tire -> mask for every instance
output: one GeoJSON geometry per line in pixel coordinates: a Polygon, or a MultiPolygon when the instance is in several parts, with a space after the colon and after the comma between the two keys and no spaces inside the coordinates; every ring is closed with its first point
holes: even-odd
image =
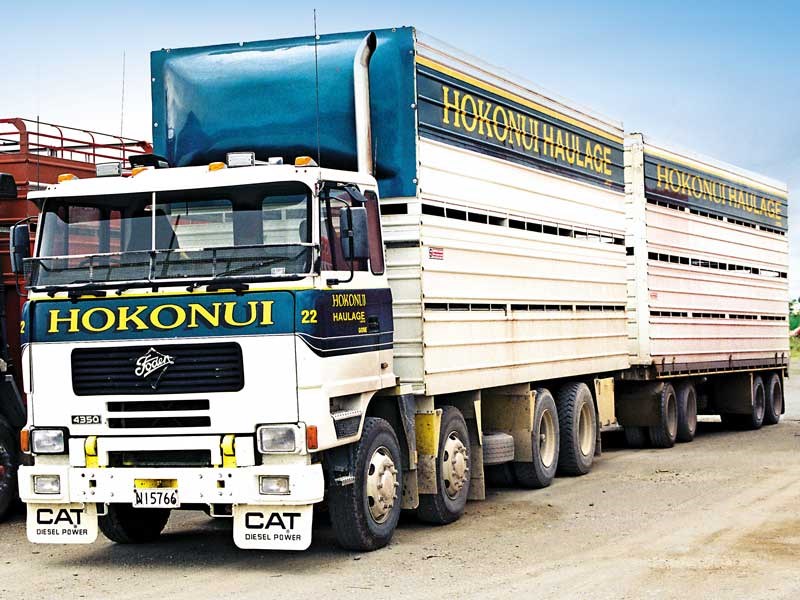
{"type": "Polygon", "coordinates": [[[549,486],[554,479],[558,465],[559,447],[559,439],[558,416],[554,399],[547,389],[537,389],[532,437],[533,462],[513,462],[513,471],[518,484],[524,488],[537,489],[549,486]]]}
{"type": "Polygon", "coordinates": [[[772,425],[777,424],[780,420],[783,409],[783,389],[781,376],[777,373],[771,373],[767,379],[765,389],[766,395],[765,411],[763,425],[772,425]]]}
{"type": "Polygon", "coordinates": [[[439,444],[439,454],[437,458],[437,494],[420,494],[417,515],[420,520],[427,523],[439,525],[449,524],[459,519],[463,514],[469,493],[471,448],[467,426],[462,414],[456,407],[444,406],[441,421],[439,444]]]}
{"type": "Polygon", "coordinates": [[[18,457],[17,445],[15,437],[11,428],[0,418],[0,523],[6,518],[15,504],[17,496],[17,479],[18,457]]]}
{"type": "Polygon", "coordinates": [[[135,508],[127,504],[109,504],[106,515],[99,517],[98,522],[99,528],[108,539],[119,544],[133,544],[153,542],[157,540],[165,527],[170,515],[171,509],[141,508],[135,508]]]}
{"type": "Polygon", "coordinates": [[[761,428],[764,423],[766,411],[766,393],[764,384],[760,375],[753,376],[753,387],[752,394],[753,400],[750,414],[724,414],[720,415],[723,423],[728,427],[734,429],[756,430],[761,428]]]}
{"type": "Polygon", "coordinates": [[[514,457],[514,439],[511,435],[500,432],[486,432],[482,434],[482,440],[483,462],[484,466],[498,465],[513,461],[514,457]]]}
{"type": "Polygon", "coordinates": [[[557,393],[556,402],[559,426],[560,447],[559,452],[558,473],[562,474],[580,476],[590,472],[594,456],[597,438],[597,422],[593,396],[588,387],[583,383],[569,383],[561,388],[557,393]]]}
{"type": "Polygon", "coordinates": [[[637,426],[625,426],[623,431],[628,447],[638,449],[643,448],[647,445],[648,439],[647,434],[647,430],[645,427],[637,426]]]}
{"type": "Polygon", "coordinates": [[[677,401],[678,431],[677,432],[676,441],[683,443],[691,442],[695,437],[697,426],[697,397],[694,385],[690,382],[683,382],[678,388],[676,393],[677,401]]]}
{"type": "Polygon", "coordinates": [[[345,486],[328,488],[328,503],[331,521],[337,542],[343,549],[359,551],[371,551],[386,546],[392,538],[401,513],[402,481],[402,465],[400,448],[395,432],[386,420],[374,417],[366,417],[360,440],[353,445],[355,483],[345,486]],[[391,486],[391,490],[383,490],[387,486],[391,486]],[[375,489],[380,482],[382,488],[375,489]],[[374,488],[368,491],[368,484],[374,488]]]}
{"type": "Polygon", "coordinates": [[[652,446],[656,448],[671,448],[675,443],[677,437],[678,427],[678,420],[677,399],[674,387],[669,383],[665,383],[659,396],[658,401],[659,424],[648,427],[649,438],[652,446]]]}
{"type": "Polygon", "coordinates": [[[507,462],[502,464],[492,465],[485,466],[484,473],[486,485],[490,487],[509,488],[514,488],[518,486],[513,470],[513,463],[507,462]]]}

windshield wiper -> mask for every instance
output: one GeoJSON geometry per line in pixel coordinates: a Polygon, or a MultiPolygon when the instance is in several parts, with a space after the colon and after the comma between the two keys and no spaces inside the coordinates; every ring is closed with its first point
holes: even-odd
{"type": "Polygon", "coordinates": [[[266,259],[253,263],[230,269],[218,274],[213,277],[212,281],[222,278],[242,273],[252,269],[265,267],[280,261],[285,260],[285,257],[271,257],[266,259]]]}

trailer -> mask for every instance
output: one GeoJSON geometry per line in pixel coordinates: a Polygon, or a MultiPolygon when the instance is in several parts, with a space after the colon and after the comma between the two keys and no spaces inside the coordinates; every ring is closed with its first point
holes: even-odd
{"type": "MultiPolygon", "coordinates": [[[[66,126],[16,117],[0,119],[0,177],[4,178],[0,190],[0,246],[9,247],[9,228],[26,220],[34,232],[38,210],[27,198],[29,192],[44,189],[46,185],[56,183],[60,174],[70,173],[79,178],[95,177],[97,163],[110,162],[128,164],[128,155],[152,152],[152,146],[147,142],[66,126]]],[[[19,323],[26,296],[24,281],[12,271],[8,253],[4,252],[0,257],[3,279],[0,289],[0,522],[6,516],[16,493],[16,472],[20,456],[17,437],[26,420],[26,404],[22,394],[21,352],[19,323]]]]}
{"type": "Polygon", "coordinates": [[[736,427],[778,422],[787,355],[777,299],[786,287],[786,188],[756,176],[673,153],[625,134],[622,124],[550,95],[408,27],[343,34],[158,51],[151,54],[154,152],[90,182],[70,178],[31,196],[42,214],[33,257],[28,257],[25,226],[12,230],[14,265],[29,276],[30,299],[23,317],[25,390],[33,407],[22,439],[33,464],[20,468],[20,495],[28,505],[28,538],[36,543],[92,543],[100,531],[119,544],[155,541],[175,509],[204,510],[214,517],[233,518],[233,539],[240,548],[302,550],[310,545],[315,506],[326,502],[337,541],[344,549],[373,550],[390,542],[402,509],[413,510],[421,521],[442,525],[459,519],[468,499],[484,499],[488,478],[500,473],[522,488],[546,488],[557,475],[586,475],[601,450],[602,431],[623,428],[631,444],[665,446],[691,438],[697,412],[714,412],[736,427]]]}
{"type": "Polygon", "coordinates": [[[777,422],[784,411],[783,378],[788,367],[788,191],[785,185],[765,177],[714,160],[653,143],[638,133],[627,138],[626,161],[627,235],[629,298],[627,309],[632,368],[618,376],[621,381],[652,381],[650,401],[643,401],[641,384],[620,386],[627,391],[626,400],[618,400],[618,413],[629,443],[638,446],[648,441],[659,447],[670,447],[676,440],[686,442],[694,438],[697,414],[716,414],[730,426],[756,428],[777,422]]]}

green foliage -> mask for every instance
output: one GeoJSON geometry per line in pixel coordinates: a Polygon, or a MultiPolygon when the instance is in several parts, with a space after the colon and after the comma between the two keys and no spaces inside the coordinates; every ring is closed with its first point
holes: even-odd
{"type": "Polygon", "coordinates": [[[792,361],[800,360],[800,338],[796,337],[790,337],[790,356],[792,361]]]}

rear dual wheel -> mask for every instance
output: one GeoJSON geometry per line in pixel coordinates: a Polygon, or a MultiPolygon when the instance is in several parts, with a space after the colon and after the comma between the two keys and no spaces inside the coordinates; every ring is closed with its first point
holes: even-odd
{"type": "Polygon", "coordinates": [[[752,401],[751,410],[749,414],[724,414],[720,415],[723,424],[731,428],[738,429],[747,429],[756,430],[761,428],[765,421],[766,407],[766,392],[762,377],[756,374],[753,378],[752,401]]]}
{"type": "Polygon", "coordinates": [[[436,461],[437,479],[437,492],[433,494],[421,494],[417,511],[417,515],[420,520],[433,524],[447,524],[455,521],[463,514],[469,493],[470,475],[470,441],[466,423],[461,412],[453,406],[443,406],[441,421],[438,456],[436,461]]]}
{"type": "MultiPolygon", "coordinates": [[[[649,426],[624,426],[624,433],[628,446],[632,448],[643,448],[649,444],[656,448],[669,448],[673,446],[678,436],[680,420],[679,416],[678,397],[671,383],[664,383],[656,399],[657,404],[656,408],[658,416],[657,424],[649,426]]],[[[688,408],[684,413],[685,427],[688,429],[688,408]]],[[[684,399],[688,399],[688,390],[682,389],[684,399]]],[[[696,416],[696,401],[695,404],[694,402],[696,416]]]]}
{"type": "Polygon", "coordinates": [[[690,442],[694,439],[697,427],[697,399],[696,390],[692,382],[682,382],[678,387],[676,394],[678,425],[676,441],[685,443],[690,442]]]}
{"type": "Polygon", "coordinates": [[[677,398],[674,387],[669,383],[665,383],[662,388],[658,398],[658,408],[659,420],[658,424],[647,427],[650,441],[653,447],[658,448],[669,448],[673,446],[677,438],[678,430],[678,411],[677,398]]]}
{"type": "Polygon", "coordinates": [[[516,480],[522,487],[534,489],[547,487],[551,484],[555,476],[558,465],[560,444],[559,435],[559,421],[555,401],[548,390],[543,388],[536,391],[536,396],[533,426],[533,430],[531,436],[533,460],[529,462],[514,462],[512,467],[516,480]]]}
{"type": "Polygon", "coordinates": [[[556,402],[559,430],[559,446],[558,473],[569,475],[584,475],[590,471],[595,453],[597,434],[597,421],[593,397],[587,385],[583,383],[570,383],[563,386],[557,393],[556,402]]]}
{"type": "Polygon", "coordinates": [[[779,423],[783,408],[783,400],[782,377],[777,373],[773,373],[767,376],[765,390],[766,394],[765,413],[763,423],[765,425],[773,425],[779,423]]]}

